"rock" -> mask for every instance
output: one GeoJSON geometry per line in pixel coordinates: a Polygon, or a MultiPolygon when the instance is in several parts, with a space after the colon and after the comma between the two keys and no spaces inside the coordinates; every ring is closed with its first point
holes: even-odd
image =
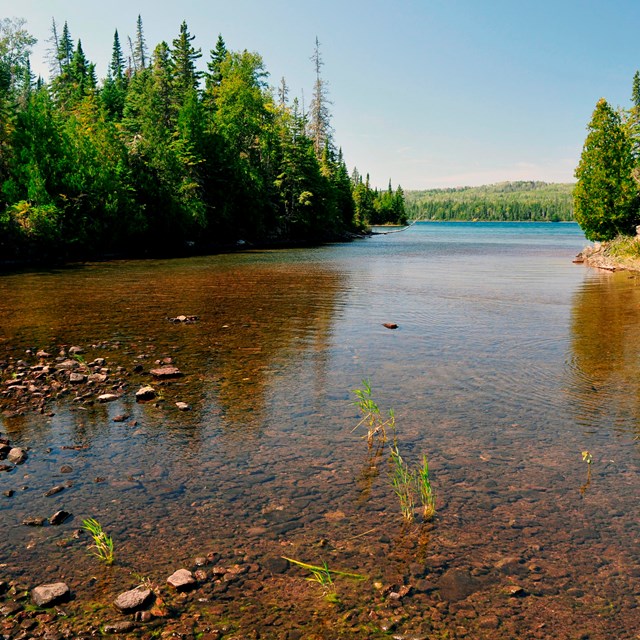
{"type": "Polygon", "coordinates": [[[60,469],[60,473],[71,473],[73,470],[73,468],[69,465],[62,465],[60,469]]]}
{"type": "Polygon", "coordinates": [[[10,450],[11,450],[11,446],[7,444],[1,443],[0,444],[0,460],[4,460],[7,456],[10,450]]]}
{"type": "Polygon", "coordinates": [[[182,411],[187,411],[191,409],[190,405],[184,402],[176,402],[175,404],[178,409],[182,411]]]}
{"type": "Polygon", "coordinates": [[[269,557],[264,562],[264,567],[272,573],[277,574],[281,574],[286,572],[290,564],[283,558],[279,557],[269,557]]]}
{"type": "Polygon", "coordinates": [[[59,525],[66,521],[71,515],[70,513],[64,510],[60,510],[55,513],[49,518],[49,523],[54,526],[59,525]]]}
{"type": "Polygon", "coordinates": [[[31,593],[31,597],[34,604],[39,607],[47,607],[68,600],[70,596],[70,589],[65,583],[61,582],[60,583],[46,584],[34,588],[31,593]]]}
{"type": "Polygon", "coordinates": [[[98,399],[99,402],[104,403],[111,402],[116,400],[120,397],[118,395],[110,393],[106,393],[106,394],[99,395],[97,399],[98,399]]]}
{"type": "Polygon", "coordinates": [[[183,375],[177,367],[170,365],[166,365],[150,370],[151,375],[159,379],[167,379],[171,378],[180,377],[183,375]]]}
{"type": "Polygon", "coordinates": [[[442,599],[447,601],[454,602],[466,599],[470,595],[479,589],[479,581],[475,578],[465,569],[457,568],[453,568],[444,573],[438,582],[438,586],[442,599]]]}
{"type": "Polygon", "coordinates": [[[136,400],[141,401],[150,400],[156,397],[156,393],[152,386],[145,386],[141,388],[136,392],[136,400]]]}
{"type": "Polygon", "coordinates": [[[30,518],[23,519],[22,524],[26,526],[43,526],[45,521],[45,518],[39,517],[30,517],[30,518]]]}
{"type": "Polygon", "coordinates": [[[73,346],[69,348],[68,353],[71,355],[79,355],[84,353],[84,349],[80,347],[76,346],[73,346]]]}
{"type": "Polygon", "coordinates": [[[14,490],[8,489],[10,490],[7,490],[3,491],[3,495],[6,497],[12,497],[14,494],[14,490]]]}
{"type": "Polygon", "coordinates": [[[83,374],[75,372],[71,372],[69,376],[69,382],[72,384],[81,384],[86,382],[87,380],[87,376],[83,374]]]}
{"type": "Polygon", "coordinates": [[[51,356],[52,355],[43,350],[39,350],[36,354],[36,357],[41,358],[50,358],[51,356]]]}
{"type": "Polygon", "coordinates": [[[398,327],[399,326],[395,323],[386,322],[388,323],[383,323],[383,326],[388,329],[397,329],[398,327]]]}
{"type": "Polygon", "coordinates": [[[106,634],[113,634],[128,633],[134,630],[136,626],[134,622],[129,620],[124,620],[111,623],[108,623],[103,626],[103,632],[106,634]]]}
{"type": "Polygon", "coordinates": [[[138,588],[122,593],[117,597],[113,604],[119,610],[124,613],[131,613],[143,608],[148,603],[152,596],[152,591],[149,589],[145,589],[138,587],[138,588]]]}
{"type": "Polygon", "coordinates": [[[59,485],[53,487],[47,491],[44,495],[44,497],[49,497],[54,495],[63,491],[65,487],[61,485],[59,485]]]}
{"type": "Polygon", "coordinates": [[[0,472],[4,471],[8,472],[12,471],[15,467],[13,465],[7,464],[3,464],[1,465],[0,466],[0,472]]]}
{"type": "Polygon", "coordinates": [[[196,584],[196,580],[190,570],[184,569],[179,569],[167,578],[167,583],[177,589],[175,590],[182,591],[193,588],[196,584]]]}
{"type": "Polygon", "coordinates": [[[118,423],[125,422],[129,417],[129,415],[123,414],[119,414],[113,418],[113,422],[118,423]]]}
{"type": "Polygon", "coordinates": [[[27,453],[23,449],[18,447],[13,447],[9,452],[7,456],[8,460],[13,463],[17,465],[24,463],[27,458],[27,453]]]}

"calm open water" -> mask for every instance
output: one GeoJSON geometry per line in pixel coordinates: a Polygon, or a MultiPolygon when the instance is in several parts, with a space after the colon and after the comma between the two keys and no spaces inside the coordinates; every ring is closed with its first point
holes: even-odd
{"type": "MultiPolygon", "coordinates": [[[[40,582],[70,581],[80,602],[96,564],[83,545],[64,542],[85,517],[96,517],[114,538],[121,566],[102,587],[108,596],[127,586],[131,570],[162,582],[172,571],[213,550],[225,561],[266,562],[283,555],[369,575],[373,581],[414,587],[402,602],[407,618],[399,630],[478,638],[636,638],[640,625],[640,584],[638,503],[640,448],[640,277],[591,270],[570,261],[587,242],[574,224],[420,223],[403,232],[313,249],[262,251],[178,260],[98,263],[51,271],[0,276],[0,358],[22,358],[26,349],[82,346],[89,361],[98,356],[129,371],[141,363],[145,372],[131,376],[123,399],[106,405],[72,402],[69,396],[50,406],[53,416],[33,414],[0,420],[0,429],[14,444],[31,448],[27,463],[0,475],[0,491],[15,490],[13,497],[0,499],[0,578],[40,582]],[[425,532],[404,529],[384,464],[372,475],[365,441],[352,431],[359,419],[352,392],[367,377],[381,410],[395,409],[400,451],[411,465],[428,453],[439,512],[425,532]],[[159,403],[136,404],[133,394],[157,359],[171,356],[185,377],[163,387],[159,403]],[[48,516],[61,507],[75,516],[61,527],[27,528],[20,523],[28,516],[48,516]],[[166,319],[182,314],[198,315],[198,323],[177,326],[166,319]],[[64,482],[71,484],[61,494],[44,498],[45,490],[64,482]],[[583,450],[593,457],[589,483],[583,450]],[[522,587],[525,597],[509,597],[512,586],[522,587]],[[177,410],[175,400],[191,404],[189,413],[177,410]]],[[[351,607],[371,607],[373,586],[343,586],[351,607]]],[[[260,599],[269,603],[271,574],[264,574],[260,599]]],[[[243,605],[240,594],[224,613],[232,619],[243,605]]],[[[277,580],[300,581],[302,574],[291,571],[277,580]]]]}

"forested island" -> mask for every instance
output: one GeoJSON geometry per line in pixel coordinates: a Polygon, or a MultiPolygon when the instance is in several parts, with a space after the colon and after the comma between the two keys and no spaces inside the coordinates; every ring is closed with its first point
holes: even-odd
{"type": "Polygon", "coordinates": [[[52,22],[49,43],[50,79],[33,77],[28,56],[36,41],[21,19],[0,19],[0,260],[47,258],[73,259],[109,255],[143,255],[215,250],[243,241],[257,243],[320,242],[343,238],[374,224],[404,220],[404,196],[401,188],[378,191],[355,169],[350,173],[333,135],[327,85],[321,73],[322,61],[317,39],[311,59],[314,83],[308,110],[298,98],[291,99],[284,77],[276,89],[268,84],[269,75],[258,52],[228,50],[222,35],[214,42],[204,71],[197,66],[202,54],[184,21],[172,43],[161,42],[150,51],[146,43],[142,19],[138,17],[134,37],[122,42],[116,29],[106,78],[99,81],[79,39],[74,41],[69,26],[52,22]]]}
{"type": "Polygon", "coordinates": [[[416,220],[485,221],[573,221],[572,191],[574,184],[531,181],[501,182],[500,183],[477,187],[466,187],[406,192],[406,207],[409,218],[416,220]]]}

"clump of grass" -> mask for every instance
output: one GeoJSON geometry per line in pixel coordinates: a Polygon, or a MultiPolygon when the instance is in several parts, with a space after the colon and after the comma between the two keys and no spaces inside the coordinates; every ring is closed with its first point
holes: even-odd
{"type": "Polygon", "coordinates": [[[404,520],[409,523],[414,520],[414,500],[413,493],[414,475],[410,470],[402,458],[399,452],[396,443],[390,449],[390,454],[392,465],[392,484],[399,501],[400,507],[404,520]]]}
{"type": "Polygon", "coordinates": [[[636,236],[620,235],[607,243],[605,250],[606,254],[616,258],[625,259],[625,258],[635,260],[640,259],[640,242],[636,236]]]}
{"type": "Polygon", "coordinates": [[[393,410],[389,410],[389,418],[385,420],[382,416],[380,409],[373,399],[370,382],[366,379],[362,381],[363,388],[354,390],[358,400],[355,404],[360,410],[363,417],[353,430],[364,424],[367,428],[366,436],[370,450],[377,437],[380,447],[387,441],[387,427],[393,434],[393,444],[389,445],[391,465],[391,480],[394,491],[398,498],[403,519],[409,523],[413,522],[416,498],[417,493],[422,505],[422,513],[424,522],[435,516],[435,496],[430,480],[428,460],[426,455],[423,456],[422,466],[412,470],[403,459],[399,451],[395,417],[393,410]]]}
{"type": "Polygon", "coordinates": [[[90,548],[93,554],[108,565],[113,564],[114,558],[114,550],[112,537],[107,535],[98,521],[92,518],[83,520],[83,528],[90,533],[93,540],[93,544],[90,548]]]}
{"type": "Polygon", "coordinates": [[[415,479],[420,497],[423,510],[423,520],[426,521],[432,519],[435,514],[435,496],[430,482],[428,460],[426,454],[423,457],[423,463],[421,467],[417,469],[415,479]]]}
{"type": "Polygon", "coordinates": [[[366,379],[362,380],[363,389],[356,389],[353,391],[358,399],[354,404],[359,408],[362,415],[362,418],[353,430],[354,431],[362,425],[366,425],[367,431],[366,437],[370,450],[373,446],[374,440],[378,438],[380,446],[387,441],[387,428],[395,431],[395,416],[393,410],[389,410],[389,416],[386,420],[382,415],[377,403],[373,400],[370,382],[366,379]]]}

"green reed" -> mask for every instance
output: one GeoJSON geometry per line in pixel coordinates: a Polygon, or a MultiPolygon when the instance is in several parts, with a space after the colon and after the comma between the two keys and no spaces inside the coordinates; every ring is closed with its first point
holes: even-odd
{"type": "Polygon", "coordinates": [[[353,391],[358,399],[354,404],[359,408],[362,415],[361,419],[353,430],[354,431],[364,424],[367,429],[366,437],[370,450],[373,446],[374,440],[378,438],[380,446],[387,441],[387,428],[395,431],[395,418],[393,410],[389,410],[389,418],[384,419],[377,404],[373,399],[370,383],[366,378],[362,380],[363,389],[356,389],[353,391]]]}
{"type": "Polygon", "coordinates": [[[378,452],[387,439],[387,428],[393,433],[393,444],[389,445],[391,466],[391,482],[395,493],[399,501],[401,512],[404,520],[409,523],[413,522],[416,499],[417,494],[422,505],[422,513],[424,522],[431,519],[435,516],[435,496],[431,483],[427,455],[423,456],[422,465],[413,471],[403,459],[399,451],[395,415],[392,408],[389,412],[389,419],[384,419],[380,410],[373,398],[370,382],[365,378],[362,382],[363,388],[353,390],[358,399],[354,404],[359,408],[362,416],[354,431],[363,424],[367,429],[366,439],[371,450],[374,442],[378,438],[378,452]]]}
{"type": "Polygon", "coordinates": [[[93,540],[92,550],[92,554],[109,565],[113,564],[114,558],[114,550],[112,537],[107,535],[98,521],[92,518],[83,520],[83,527],[91,536],[93,540]]]}
{"type": "Polygon", "coordinates": [[[415,476],[409,469],[407,465],[402,458],[395,443],[390,449],[390,454],[392,466],[391,478],[394,491],[398,498],[403,518],[408,523],[413,522],[414,516],[414,504],[413,488],[415,476]]]}

